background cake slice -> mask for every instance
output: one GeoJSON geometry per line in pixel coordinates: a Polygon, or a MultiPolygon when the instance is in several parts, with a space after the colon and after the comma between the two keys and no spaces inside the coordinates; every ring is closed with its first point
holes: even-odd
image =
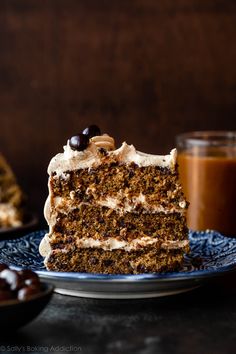
{"type": "Polygon", "coordinates": [[[64,152],[55,156],[51,161],[48,169],[49,177],[49,196],[45,205],[45,214],[49,227],[49,232],[45,236],[40,245],[40,252],[45,258],[45,264],[48,270],[125,274],[170,271],[178,269],[182,265],[184,253],[189,251],[188,230],[186,224],[186,214],[187,204],[179,181],[176,160],[176,149],[172,150],[169,155],[161,156],[147,154],[137,151],[134,146],[123,143],[119,149],[115,149],[113,139],[107,135],[99,135],[99,131],[92,128],[70,139],[64,148],[64,152]]]}
{"type": "Polygon", "coordinates": [[[16,227],[22,225],[23,214],[22,211],[23,194],[19,186],[16,181],[15,175],[3,156],[0,153],[0,228],[16,227]]]}

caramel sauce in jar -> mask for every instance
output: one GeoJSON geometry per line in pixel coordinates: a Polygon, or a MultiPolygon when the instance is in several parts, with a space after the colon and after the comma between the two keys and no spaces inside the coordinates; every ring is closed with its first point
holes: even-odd
{"type": "Polygon", "coordinates": [[[211,229],[216,230],[227,236],[236,236],[236,133],[220,132],[198,132],[194,133],[184,134],[177,139],[191,139],[184,144],[177,140],[179,148],[178,159],[180,178],[186,198],[190,203],[187,215],[187,219],[188,227],[194,230],[202,230],[211,229]],[[195,134],[194,138],[189,138],[189,134],[195,134]]]}

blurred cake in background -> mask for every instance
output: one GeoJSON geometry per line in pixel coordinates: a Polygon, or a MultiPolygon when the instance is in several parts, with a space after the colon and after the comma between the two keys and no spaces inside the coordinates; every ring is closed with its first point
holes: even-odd
{"type": "Polygon", "coordinates": [[[23,221],[23,213],[22,208],[23,198],[23,194],[18,184],[17,183],[16,178],[12,170],[9,165],[6,161],[4,157],[0,154],[0,228],[17,227],[22,225],[23,221]]]}

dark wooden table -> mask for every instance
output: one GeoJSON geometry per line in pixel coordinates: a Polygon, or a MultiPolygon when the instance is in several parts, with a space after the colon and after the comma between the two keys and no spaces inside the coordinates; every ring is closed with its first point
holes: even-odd
{"type": "Polygon", "coordinates": [[[50,303],[41,315],[30,324],[14,333],[2,336],[0,342],[2,352],[10,352],[42,353],[46,352],[55,353],[79,352],[84,353],[122,353],[149,354],[153,353],[164,354],[178,353],[195,354],[220,354],[235,353],[236,337],[236,273],[224,278],[216,280],[194,291],[180,295],[162,298],[139,300],[100,300],[69,297],[55,294],[50,303]]]}

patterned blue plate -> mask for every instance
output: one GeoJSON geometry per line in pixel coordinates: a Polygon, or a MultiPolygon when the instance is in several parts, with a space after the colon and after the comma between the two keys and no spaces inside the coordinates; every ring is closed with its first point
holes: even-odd
{"type": "Polygon", "coordinates": [[[0,261],[8,264],[15,268],[29,268],[37,272],[41,278],[54,284],[58,293],[69,295],[97,298],[109,298],[113,299],[136,298],[143,298],[163,296],[175,294],[187,291],[197,287],[211,278],[231,271],[236,270],[236,239],[224,237],[216,231],[196,232],[189,231],[191,253],[185,259],[184,266],[179,272],[165,273],[160,274],[156,273],[149,274],[129,275],[109,275],[86,273],[68,273],[47,271],[43,264],[43,259],[39,254],[38,250],[39,244],[46,231],[40,230],[29,234],[23,237],[16,239],[9,239],[0,241],[0,261]]]}

